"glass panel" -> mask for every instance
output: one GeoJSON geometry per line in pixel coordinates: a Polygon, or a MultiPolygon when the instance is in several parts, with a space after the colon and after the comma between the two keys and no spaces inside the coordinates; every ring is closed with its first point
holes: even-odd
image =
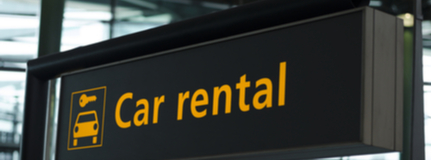
{"type": "Polygon", "coordinates": [[[192,18],[228,9],[236,6],[255,1],[257,0],[247,0],[243,1],[235,0],[117,0],[115,11],[115,19],[113,31],[113,37],[121,36],[153,28],[159,26],[192,18]]]}
{"type": "Polygon", "coordinates": [[[26,67],[25,62],[36,57],[38,39],[37,32],[39,28],[39,19],[38,15],[40,8],[40,0],[25,0],[21,1],[13,0],[2,0],[0,3],[0,23],[0,70],[9,69],[23,69],[26,67]]]}
{"type": "Polygon", "coordinates": [[[315,159],[318,160],[398,160],[400,155],[400,153],[398,152],[393,152],[391,153],[383,153],[379,154],[363,155],[348,156],[340,157],[325,158],[315,159]]]}
{"type": "Polygon", "coordinates": [[[109,21],[112,16],[110,10],[110,1],[87,1],[69,0],[65,0],[65,9],[62,33],[62,42],[61,51],[72,49],[77,47],[94,43],[109,39],[109,21]]]}
{"type": "Polygon", "coordinates": [[[431,20],[427,20],[422,22],[423,47],[423,68],[424,90],[424,102],[425,124],[425,154],[426,152],[425,159],[428,160],[432,160],[432,149],[431,145],[432,141],[432,118],[431,120],[432,112],[432,95],[431,91],[432,89],[431,85],[432,77],[432,68],[431,45],[431,20]]]}
{"type": "Polygon", "coordinates": [[[37,51],[39,23],[40,0],[0,0],[0,86],[0,159],[7,160],[19,160],[19,146],[22,133],[23,110],[25,87],[25,76],[26,62],[29,60],[37,57],[37,51]]]}
{"type": "Polygon", "coordinates": [[[0,71],[0,160],[3,155],[3,159],[18,159],[18,154],[14,154],[19,151],[20,137],[22,133],[22,126],[24,102],[25,84],[25,72],[0,71]]]}
{"type": "MultiPolygon", "coordinates": [[[[432,160],[432,149],[431,145],[432,141],[432,122],[431,118],[432,114],[432,94],[431,92],[432,88],[430,85],[426,85],[424,86],[424,90],[425,116],[425,152],[426,154],[425,159],[428,160],[432,160]]],[[[430,60],[429,63],[430,65],[430,60]]]]}

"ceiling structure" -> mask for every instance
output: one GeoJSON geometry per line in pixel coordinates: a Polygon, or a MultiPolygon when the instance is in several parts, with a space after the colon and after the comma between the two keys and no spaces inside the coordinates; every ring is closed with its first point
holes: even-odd
{"type": "MultiPolygon", "coordinates": [[[[128,26],[135,26],[135,29],[129,29],[123,33],[116,34],[119,36],[132,32],[187,19],[235,7],[256,1],[257,0],[66,0],[65,19],[70,19],[74,20],[81,19],[80,25],[89,24],[88,20],[99,21],[108,25],[112,21],[120,27],[128,26]],[[146,24],[152,27],[140,27],[146,24]],[[89,15],[100,15],[93,18],[89,15]],[[115,13],[113,17],[111,13],[115,13]],[[86,14],[91,12],[93,14],[86,14]]],[[[7,23],[0,23],[0,45],[2,49],[0,52],[0,61],[3,65],[9,62],[25,62],[36,57],[37,47],[37,35],[39,23],[38,15],[40,11],[40,0],[0,0],[0,20],[7,23]]],[[[407,13],[412,13],[413,7],[413,0],[371,0],[370,6],[391,14],[396,15],[407,13]]],[[[430,10],[431,0],[422,0],[422,11],[429,14],[424,14],[423,20],[430,20],[430,10]]],[[[68,30],[68,26],[77,27],[65,22],[63,30],[68,30]]]]}

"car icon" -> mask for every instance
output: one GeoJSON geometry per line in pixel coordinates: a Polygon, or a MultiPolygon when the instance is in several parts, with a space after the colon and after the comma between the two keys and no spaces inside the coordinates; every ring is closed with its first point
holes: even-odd
{"type": "Polygon", "coordinates": [[[97,141],[97,137],[99,129],[99,124],[97,114],[95,110],[91,110],[91,111],[80,112],[77,117],[73,130],[73,138],[74,138],[73,142],[73,146],[77,146],[78,140],[78,138],[89,137],[93,136],[92,142],[94,145],[97,141]]]}

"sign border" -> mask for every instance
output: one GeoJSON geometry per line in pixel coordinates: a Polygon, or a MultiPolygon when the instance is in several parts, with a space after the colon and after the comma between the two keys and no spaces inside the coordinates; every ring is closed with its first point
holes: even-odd
{"type": "Polygon", "coordinates": [[[102,147],[103,145],[103,137],[104,127],[105,113],[106,99],[106,95],[107,87],[106,86],[103,86],[99,87],[83,90],[72,92],[71,99],[71,103],[69,119],[68,136],[67,149],[68,151],[73,150],[85,149],[89,148],[102,147]],[[99,89],[104,89],[104,93],[103,110],[102,120],[101,137],[101,142],[100,144],[87,146],[77,147],[70,148],[70,140],[71,122],[72,113],[73,103],[73,95],[85,92],[97,90],[101,90],[99,89]]]}

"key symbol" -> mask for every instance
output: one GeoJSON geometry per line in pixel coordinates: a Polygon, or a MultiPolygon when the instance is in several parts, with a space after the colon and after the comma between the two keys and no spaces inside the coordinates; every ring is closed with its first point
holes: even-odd
{"type": "Polygon", "coordinates": [[[95,95],[91,96],[87,96],[86,94],[82,94],[80,98],[79,103],[81,107],[84,107],[90,102],[96,101],[97,97],[95,95]]]}

